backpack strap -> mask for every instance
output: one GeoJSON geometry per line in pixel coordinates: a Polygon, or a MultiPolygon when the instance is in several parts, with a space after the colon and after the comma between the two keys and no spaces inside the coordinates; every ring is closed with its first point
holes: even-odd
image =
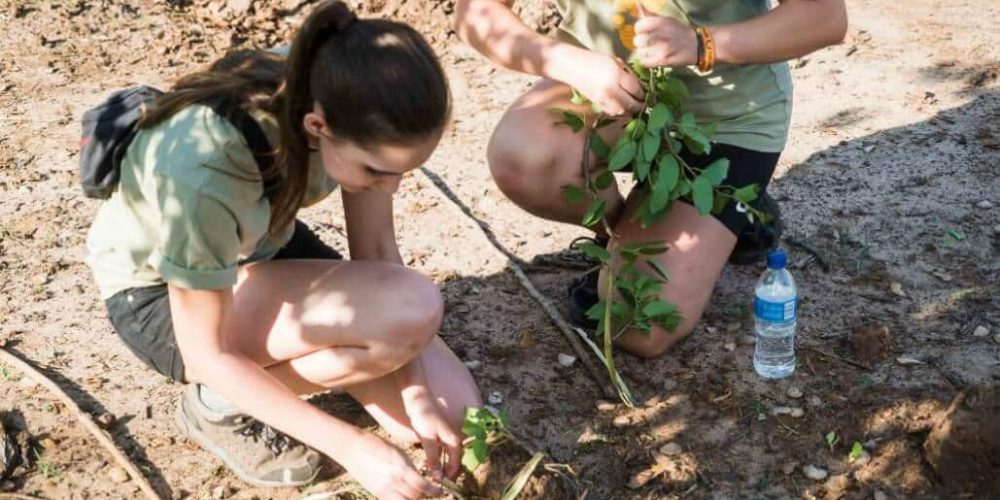
{"type": "Polygon", "coordinates": [[[202,104],[210,107],[220,115],[225,118],[240,131],[247,143],[263,179],[263,190],[266,197],[271,200],[281,186],[281,179],[274,175],[268,176],[274,164],[274,152],[265,134],[256,120],[240,106],[232,104],[221,98],[205,100],[202,104]]]}

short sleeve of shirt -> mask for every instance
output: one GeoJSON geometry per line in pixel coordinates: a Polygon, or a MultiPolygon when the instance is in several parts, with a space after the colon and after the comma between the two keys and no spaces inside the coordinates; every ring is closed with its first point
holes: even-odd
{"type": "Polygon", "coordinates": [[[240,249],[239,227],[237,218],[220,200],[201,190],[182,182],[165,178],[160,180],[158,192],[161,214],[156,236],[157,242],[149,258],[149,263],[161,276],[165,282],[191,289],[218,289],[230,287],[236,284],[240,249]]]}

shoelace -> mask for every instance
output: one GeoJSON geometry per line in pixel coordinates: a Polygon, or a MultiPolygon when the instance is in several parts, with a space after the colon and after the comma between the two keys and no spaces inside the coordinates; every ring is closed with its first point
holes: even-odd
{"type": "Polygon", "coordinates": [[[233,432],[245,438],[252,439],[255,443],[262,440],[269,451],[271,451],[274,455],[278,455],[300,444],[292,438],[278,431],[272,427],[248,416],[242,416],[237,419],[238,428],[233,432]]]}

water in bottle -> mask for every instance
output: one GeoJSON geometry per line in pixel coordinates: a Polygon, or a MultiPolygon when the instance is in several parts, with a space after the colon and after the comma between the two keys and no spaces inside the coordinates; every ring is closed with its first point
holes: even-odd
{"type": "Polygon", "coordinates": [[[774,251],[767,255],[767,269],[756,283],[755,290],[754,307],[756,338],[756,347],[753,361],[755,370],[760,376],[770,379],[789,377],[795,369],[794,338],[796,326],[797,291],[794,280],[786,268],[787,260],[786,254],[781,251],[774,251]]]}

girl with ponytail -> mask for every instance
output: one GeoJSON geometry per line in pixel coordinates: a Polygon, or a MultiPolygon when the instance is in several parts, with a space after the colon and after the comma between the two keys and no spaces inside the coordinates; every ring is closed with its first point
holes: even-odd
{"type": "Polygon", "coordinates": [[[115,330],[134,354],[151,368],[186,385],[175,418],[182,431],[221,459],[248,484],[291,487],[313,481],[321,467],[321,453],[339,464],[379,498],[408,499],[441,494],[398,447],[330,415],[299,397],[321,391],[340,390],[355,398],[396,441],[422,444],[431,476],[457,475],[461,449],[460,429],[464,408],[482,404],[469,372],[438,336],[443,306],[439,291],[429,279],[403,266],[394,236],[392,198],[403,175],[425,162],[438,143],[449,118],[450,102],[445,75],[428,43],[409,26],[388,20],[359,19],[340,1],[318,4],[297,34],[287,56],[253,50],[231,54],[201,72],[186,76],[149,108],[121,163],[121,176],[116,192],[102,205],[88,235],[88,259],[115,330]],[[338,185],[342,193],[351,260],[346,261],[295,218],[297,210],[329,195],[338,185]]]}

